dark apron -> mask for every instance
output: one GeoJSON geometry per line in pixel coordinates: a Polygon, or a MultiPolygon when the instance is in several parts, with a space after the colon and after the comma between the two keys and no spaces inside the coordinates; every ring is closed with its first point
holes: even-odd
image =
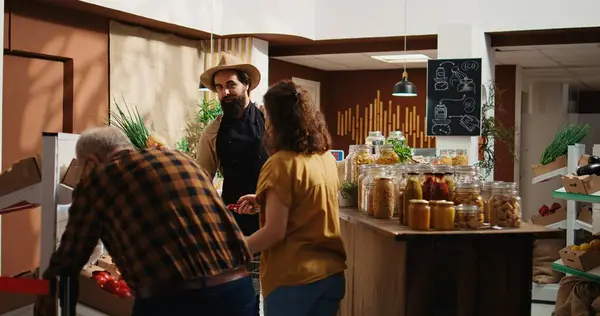
{"type": "MultiPolygon", "coordinates": [[[[259,174],[262,166],[269,159],[263,144],[263,137],[265,129],[265,122],[263,114],[252,102],[246,109],[242,119],[223,119],[219,128],[216,141],[217,155],[221,165],[221,170],[224,178],[222,192],[222,198],[225,204],[236,204],[241,196],[255,193],[259,174]]],[[[235,218],[245,236],[249,236],[259,229],[259,222],[258,215],[243,215],[232,212],[235,218]]]]}

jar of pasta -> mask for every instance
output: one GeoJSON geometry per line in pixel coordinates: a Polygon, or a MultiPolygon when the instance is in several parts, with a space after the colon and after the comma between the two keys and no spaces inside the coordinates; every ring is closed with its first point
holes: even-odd
{"type": "Polygon", "coordinates": [[[457,188],[454,200],[454,205],[475,205],[478,209],[478,221],[484,224],[484,216],[483,212],[484,206],[483,199],[480,193],[480,187],[478,182],[457,182],[457,188]]]}
{"type": "Polygon", "coordinates": [[[455,166],[459,166],[468,165],[468,160],[467,151],[463,149],[458,149],[455,151],[455,155],[452,158],[452,165],[455,166]]]}
{"type": "Polygon", "coordinates": [[[452,157],[451,157],[448,149],[440,149],[440,153],[438,157],[438,164],[451,165],[452,165],[452,157]]]}
{"type": "Polygon", "coordinates": [[[374,191],[374,202],[373,217],[380,219],[391,219],[394,213],[396,197],[396,191],[395,184],[389,172],[386,172],[386,174],[375,178],[374,191]]]}
{"type": "Polygon", "coordinates": [[[479,219],[479,213],[482,211],[475,205],[462,204],[455,207],[456,213],[456,226],[460,229],[478,229],[484,225],[479,219]]]}
{"type": "Polygon", "coordinates": [[[409,216],[408,215],[409,220],[408,225],[410,229],[417,230],[428,230],[430,227],[430,209],[429,202],[424,200],[418,200],[414,199],[410,201],[408,210],[409,216]]]}
{"type": "Polygon", "coordinates": [[[376,183],[376,179],[381,177],[388,176],[386,166],[376,165],[375,166],[366,170],[366,175],[363,181],[364,191],[363,205],[367,215],[370,216],[374,216],[374,212],[376,207],[375,188],[376,183]]]}
{"type": "Polygon", "coordinates": [[[516,183],[510,182],[505,183],[499,183],[494,185],[492,190],[493,192],[490,201],[490,219],[491,225],[506,228],[516,228],[520,227],[521,213],[521,199],[518,192],[516,183]]]}
{"type": "Polygon", "coordinates": [[[367,175],[367,170],[371,168],[377,167],[378,166],[373,164],[369,164],[367,165],[363,165],[359,166],[359,174],[357,183],[358,191],[358,207],[359,211],[365,213],[367,212],[365,202],[364,204],[365,196],[365,186],[364,181],[367,175]]]}
{"type": "Polygon", "coordinates": [[[395,184],[396,192],[396,199],[394,212],[394,216],[402,217],[403,199],[403,195],[406,185],[405,166],[401,164],[396,164],[390,168],[391,174],[395,184]]]}
{"type": "Polygon", "coordinates": [[[367,145],[355,145],[355,154],[352,160],[352,171],[353,169],[352,178],[352,183],[357,183],[358,179],[359,170],[359,166],[367,164],[374,164],[374,158],[371,152],[371,147],[367,145]]]}
{"type": "Polygon", "coordinates": [[[438,230],[453,230],[455,226],[455,207],[453,202],[449,201],[430,201],[430,228],[438,230]]]}
{"type": "Polygon", "coordinates": [[[403,211],[402,216],[399,216],[401,220],[402,225],[408,225],[409,216],[408,208],[411,200],[423,200],[423,195],[422,184],[424,180],[424,175],[431,170],[430,166],[425,164],[415,164],[411,165],[406,165],[406,185],[403,194],[403,204],[402,209],[403,211]]]}
{"type": "Polygon", "coordinates": [[[394,147],[391,145],[382,145],[377,148],[379,149],[378,150],[377,157],[375,161],[376,164],[387,165],[391,165],[396,164],[400,162],[400,159],[398,155],[394,150],[394,147]]]}
{"type": "Polygon", "coordinates": [[[354,175],[355,171],[353,167],[352,166],[352,162],[355,155],[355,149],[356,145],[350,145],[349,147],[348,156],[345,158],[344,163],[344,181],[347,182],[353,182],[355,178],[356,179],[359,177],[354,175]]]}

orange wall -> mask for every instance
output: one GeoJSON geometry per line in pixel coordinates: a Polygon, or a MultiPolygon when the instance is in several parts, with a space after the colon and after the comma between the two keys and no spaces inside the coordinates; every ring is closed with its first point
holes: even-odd
{"type": "MultiPolygon", "coordinates": [[[[5,4],[4,47],[3,140],[3,170],[19,159],[36,154],[41,154],[41,131],[79,133],[88,127],[100,125],[108,115],[109,95],[109,61],[108,57],[109,39],[108,20],[78,12],[55,8],[29,0],[10,0],[5,4]]],[[[2,216],[2,275],[10,275],[39,266],[39,248],[40,214],[39,208],[2,216]]]]}

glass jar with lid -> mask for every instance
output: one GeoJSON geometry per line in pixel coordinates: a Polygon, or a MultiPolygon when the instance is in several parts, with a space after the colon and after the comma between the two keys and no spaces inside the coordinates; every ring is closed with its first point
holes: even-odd
{"type": "Polygon", "coordinates": [[[355,171],[352,165],[353,158],[355,154],[355,149],[356,145],[350,145],[349,148],[348,155],[344,160],[344,181],[347,182],[353,182],[354,179],[357,179],[357,176],[353,176],[355,171]]]}
{"type": "Polygon", "coordinates": [[[464,166],[460,166],[454,167],[456,180],[457,184],[461,182],[478,182],[479,180],[479,172],[477,167],[476,166],[468,165],[462,165],[464,166]]]}
{"type": "Polygon", "coordinates": [[[363,200],[364,209],[367,215],[374,216],[374,212],[376,207],[375,191],[376,179],[382,177],[388,176],[388,168],[385,166],[377,165],[373,167],[366,170],[366,175],[363,181],[363,195],[364,193],[363,200]]]}
{"type": "Polygon", "coordinates": [[[459,166],[468,165],[468,160],[467,151],[464,149],[456,149],[455,154],[452,158],[452,165],[457,166],[459,166]]]}
{"type": "Polygon", "coordinates": [[[373,206],[374,204],[373,212],[373,216],[378,219],[390,219],[393,217],[394,213],[396,198],[396,191],[395,184],[391,175],[389,169],[382,175],[376,176],[374,180],[374,185],[373,189],[374,191],[373,198],[374,196],[373,206]]]}
{"type": "Polygon", "coordinates": [[[423,200],[423,191],[422,186],[424,179],[425,174],[431,172],[431,166],[426,164],[413,164],[411,165],[406,165],[406,185],[403,193],[403,197],[402,216],[399,215],[402,225],[408,225],[409,216],[408,209],[411,200],[423,200]]]}
{"type": "Polygon", "coordinates": [[[365,188],[364,181],[367,175],[367,171],[372,168],[377,167],[377,165],[371,164],[365,164],[367,165],[363,165],[359,166],[359,174],[357,182],[358,192],[358,198],[357,196],[358,202],[358,209],[364,213],[366,213],[366,206],[364,202],[365,194],[365,188]]]}
{"type": "Polygon", "coordinates": [[[455,207],[456,213],[456,224],[459,229],[478,229],[484,225],[479,219],[479,213],[482,211],[475,205],[462,204],[455,207]]]}
{"type": "Polygon", "coordinates": [[[423,199],[431,201],[432,200],[451,200],[454,195],[455,183],[453,178],[454,178],[452,167],[447,165],[432,165],[432,173],[426,173],[423,185],[423,199]]]}
{"type": "Polygon", "coordinates": [[[406,143],[406,139],[402,131],[396,130],[398,131],[393,131],[389,133],[387,140],[387,143],[394,143],[394,141],[398,141],[399,143],[404,144],[406,143]]]}
{"type": "Polygon", "coordinates": [[[396,200],[395,205],[394,216],[402,217],[403,195],[406,184],[405,165],[397,164],[390,167],[391,175],[394,180],[396,191],[396,200]]]}
{"type": "Polygon", "coordinates": [[[382,145],[378,147],[375,163],[377,164],[386,165],[391,165],[396,164],[400,162],[400,159],[398,155],[394,150],[394,147],[391,145],[382,145]]]}
{"type": "Polygon", "coordinates": [[[430,226],[430,207],[428,201],[414,199],[410,200],[408,209],[409,219],[408,225],[410,229],[417,230],[429,230],[430,226]]]}
{"type": "Polygon", "coordinates": [[[520,227],[521,215],[521,199],[518,192],[516,183],[512,182],[506,182],[504,183],[498,183],[493,186],[492,198],[490,200],[490,224],[496,226],[506,228],[516,228],[520,227]]]}
{"type": "Polygon", "coordinates": [[[438,162],[438,164],[451,165],[452,165],[452,157],[451,157],[448,149],[440,149],[440,153],[437,160],[438,162]]]}
{"type": "Polygon", "coordinates": [[[453,202],[449,201],[430,201],[430,228],[437,230],[453,230],[455,227],[455,206],[453,202]]]}
{"type": "Polygon", "coordinates": [[[385,142],[385,138],[382,134],[381,131],[370,131],[366,139],[366,144],[372,146],[372,154],[376,154],[376,148],[379,146],[383,145],[385,142]]]}
{"type": "Polygon", "coordinates": [[[480,186],[478,182],[458,182],[456,192],[454,199],[454,205],[475,205],[478,209],[477,220],[483,224],[484,222],[484,213],[483,215],[484,206],[483,199],[480,193],[480,186]]]}
{"type": "Polygon", "coordinates": [[[356,145],[355,150],[355,155],[354,155],[351,163],[353,172],[352,177],[352,183],[357,183],[358,179],[359,166],[366,164],[374,164],[374,158],[371,152],[371,147],[368,145],[356,145]]]}

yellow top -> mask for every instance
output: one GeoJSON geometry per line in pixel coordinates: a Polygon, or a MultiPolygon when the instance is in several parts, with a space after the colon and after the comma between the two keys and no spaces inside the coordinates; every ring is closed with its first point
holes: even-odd
{"type": "Polygon", "coordinates": [[[258,199],[261,204],[260,223],[262,227],[265,222],[266,205],[264,205],[266,191],[273,190],[277,195],[289,208],[289,215],[286,233],[284,239],[262,253],[260,271],[262,290],[265,297],[279,286],[299,285],[314,282],[345,270],[346,253],[340,233],[338,195],[338,177],[335,159],[330,152],[309,156],[287,151],[280,151],[270,157],[261,170],[256,191],[258,199]]]}

